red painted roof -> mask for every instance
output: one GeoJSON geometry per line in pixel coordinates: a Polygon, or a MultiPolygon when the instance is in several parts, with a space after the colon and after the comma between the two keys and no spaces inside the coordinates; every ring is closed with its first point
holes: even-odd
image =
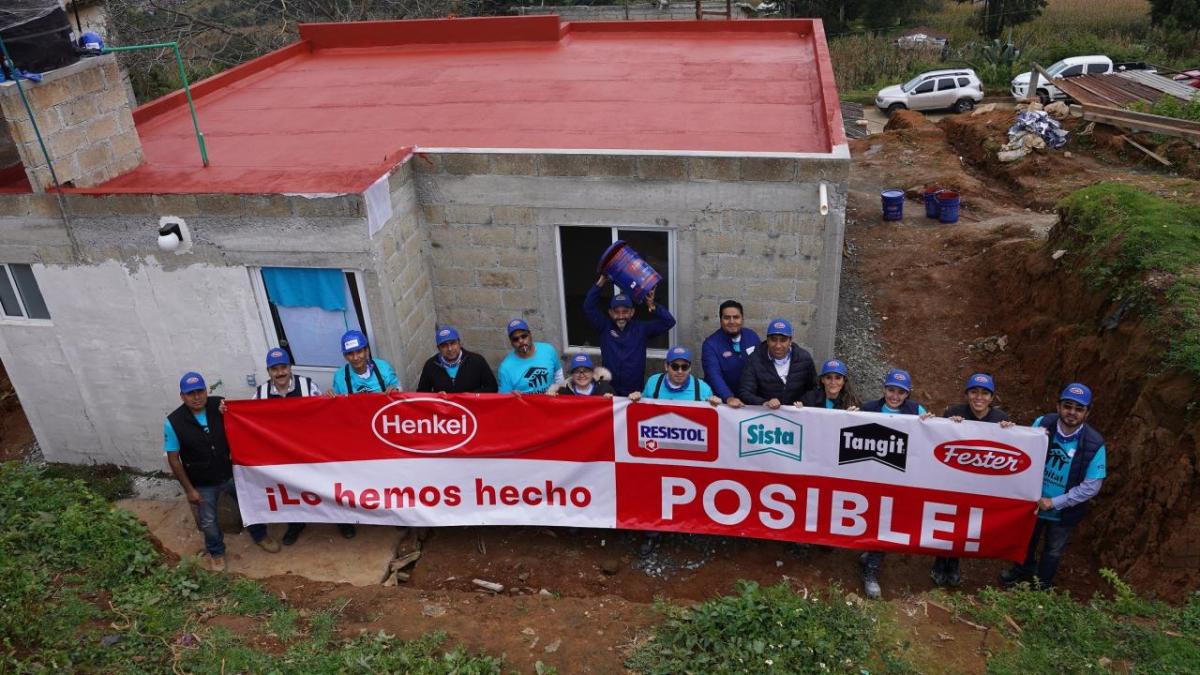
{"type": "Polygon", "coordinates": [[[824,153],[845,142],[832,74],[819,20],[559,23],[555,16],[305,25],[300,42],[202,82],[192,88],[212,165],[202,168],[187,106],[180,92],[143,106],[134,114],[146,157],[141,167],[89,192],[192,193],[360,192],[416,148],[499,148],[758,153],[824,153]]]}

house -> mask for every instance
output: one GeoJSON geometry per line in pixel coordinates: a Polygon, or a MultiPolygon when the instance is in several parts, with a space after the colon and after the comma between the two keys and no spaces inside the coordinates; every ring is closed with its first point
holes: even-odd
{"type": "Polygon", "coordinates": [[[835,328],[849,159],[827,47],[819,21],[561,23],[556,15],[305,25],[298,42],[199,83],[191,88],[209,161],[205,167],[183,91],[131,110],[112,54],[96,57],[47,73],[42,84],[23,83],[47,151],[43,153],[12,82],[0,87],[5,129],[19,153],[0,165],[0,353],[47,460],[161,469],[161,418],[175,404],[178,375],[195,368],[224,396],[245,399],[263,378],[266,349],[284,343],[303,372],[327,386],[341,359],[336,339],[349,326],[367,331],[375,353],[395,363],[404,387],[414,387],[422,362],[434,352],[434,324],[455,324],[469,347],[497,363],[508,347],[503,325],[517,315],[564,352],[597,349],[579,307],[601,251],[617,238],[631,242],[666,278],[658,296],[680,320],[655,353],[676,342],[696,347],[717,325],[717,304],[730,297],[744,301],[749,325],[762,327],[771,316],[789,317],[818,359],[831,355],[835,328]],[[175,223],[187,241],[171,252],[158,248],[160,222],[175,223]]]}

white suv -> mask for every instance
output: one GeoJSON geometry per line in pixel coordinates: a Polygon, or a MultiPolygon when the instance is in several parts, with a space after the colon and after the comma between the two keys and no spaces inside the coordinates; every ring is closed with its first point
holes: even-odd
{"type": "Polygon", "coordinates": [[[958,113],[971,110],[984,96],[982,83],[974,71],[968,68],[932,71],[920,74],[902,85],[893,85],[880,90],[875,100],[876,107],[890,114],[900,109],[923,110],[951,109],[958,113]]]}
{"type": "MultiPolygon", "coordinates": [[[[1113,62],[1109,57],[1102,55],[1070,57],[1057,62],[1045,70],[1056,79],[1087,75],[1105,74],[1113,72],[1113,62]]],[[[1039,73],[1039,78],[1036,96],[1044,106],[1054,100],[1066,99],[1066,95],[1039,73]]],[[[1018,101],[1030,96],[1028,91],[1031,74],[1027,72],[1018,75],[1011,81],[1011,95],[1018,101]]]]}

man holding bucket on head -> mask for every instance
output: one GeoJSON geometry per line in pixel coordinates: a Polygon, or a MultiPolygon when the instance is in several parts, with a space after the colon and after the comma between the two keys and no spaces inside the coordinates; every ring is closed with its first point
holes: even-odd
{"type": "Polygon", "coordinates": [[[644,382],[648,340],[667,333],[677,322],[667,309],[655,303],[655,291],[660,276],[622,241],[618,241],[601,256],[601,266],[604,270],[585,298],[584,311],[589,323],[598,332],[603,365],[612,372],[612,385],[617,395],[626,396],[641,389],[644,382]],[[610,273],[617,276],[616,283],[629,291],[614,293],[606,313],[601,306],[601,291],[611,278],[610,273]],[[644,300],[652,318],[648,320],[634,320],[634,302],[644,300]]]}

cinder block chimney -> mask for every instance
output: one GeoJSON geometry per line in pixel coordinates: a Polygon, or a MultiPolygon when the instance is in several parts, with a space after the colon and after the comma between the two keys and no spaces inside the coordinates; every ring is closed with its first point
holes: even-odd
{"type": "MultiPolygon", "coordinates": [[[[74,64],[44,73],[42,82],[36,83],[25,80],[21,82],[59,182],[77,187],[96,186],[131,170],[140,164],[143,158],[140,140],[134,126],[131,108],[114,54],[82,59],[74,64]]],[[[8,140],[0,139],[0,170],[13,165],[18,158],[35,191],[42,192],[53,187],[50,171],[15,83],[10,81],[0,84],[0,110],[8,140]]]]}

